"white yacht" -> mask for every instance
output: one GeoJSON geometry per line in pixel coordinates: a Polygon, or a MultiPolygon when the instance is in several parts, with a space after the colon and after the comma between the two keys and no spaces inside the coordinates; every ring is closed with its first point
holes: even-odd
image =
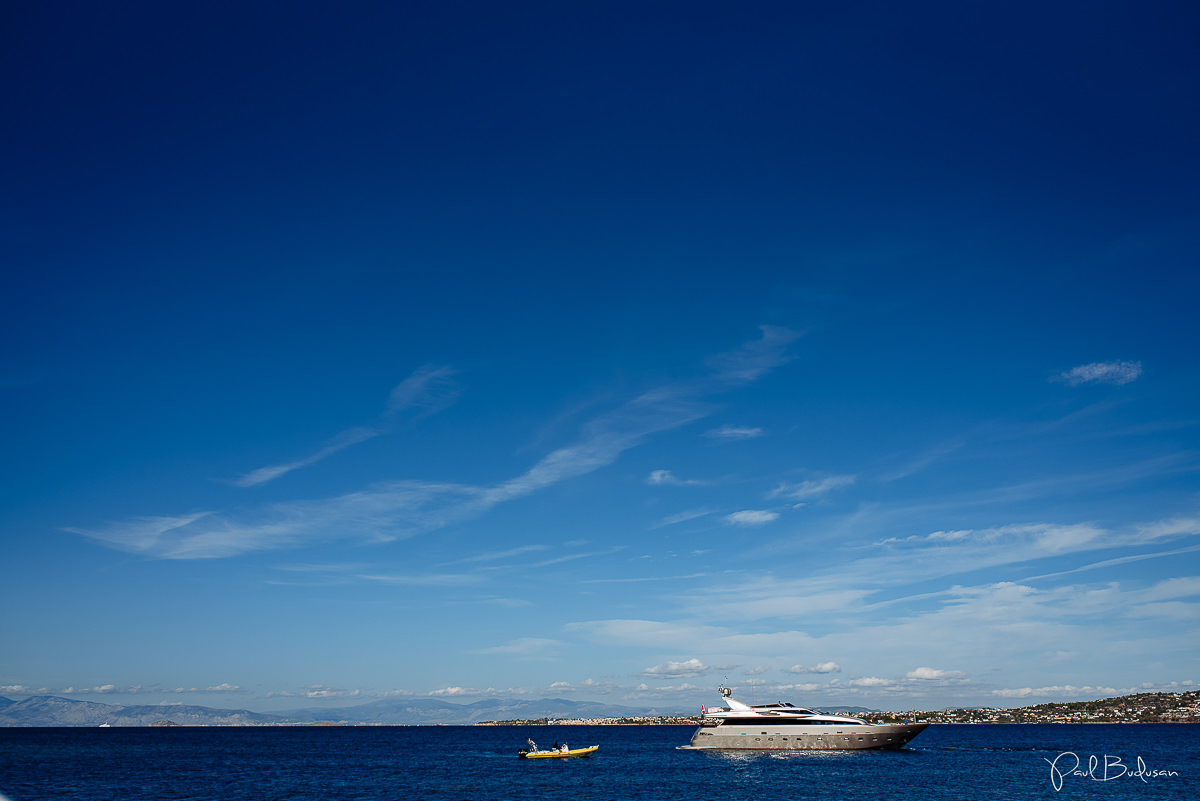
{"type": "Polygon", "coordinates": [[[686,749],[837,750],[882,749],[900,748],[927,727],[928,723],[874,724],[852,717],[821,714],[783,702],[773,704],[749,705],[732,698],[729,687],[719,687],[727,706],[713,709],[702,709],[703,720],[686,749]]]}

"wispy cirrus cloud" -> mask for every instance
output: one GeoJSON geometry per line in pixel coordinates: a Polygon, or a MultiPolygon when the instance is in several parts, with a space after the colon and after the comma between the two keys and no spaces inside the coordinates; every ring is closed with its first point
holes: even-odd
{"type": "Polygon", "coordinates": [[[459,371],[449,366],[424,365],[393,389],[389,395],[385,416],[393,417],[403,412],[412,411],[418,418],[438,413],[454,403],[460,394],[459,388],[453,377],[459,371]]]}
{"type": "Polygon", "coordinates": [[[247,488],[267,483],[296,470],[313,465],[336,453],[354,445],[388,433],[401,413],[410,412],[415,420],[437,413],[450,405],[457,399],[459,392],[453,377],[457,371],[450,367],[427,365],[421,367],[392,390],[379,421],[373,425],[353,428],[340,432],[319,449],[308,456],[288,462],[256,469],[233,480],[236,486],[247,488]]]}
{"type": "Polygon", "coordinates": [[[759,339],[748,342],[739,348],[713,357],[709,360],[709,364],[718,380],[736,385],[752,382],[771,370],[785,363],[794,357],[787,352],[787,347],[802,335],[797,332],[785,328],[763,324],[760,328],[762,335],[759,339]]]}
{"type": "MultiPolygon", "coordinates": [[[[715,410],[707,397],[749,382],[789,359],[783,349],[796,337],[781,329],[764,326],[762,338],[716,358],[713,371],[689,383],[654,388],[585,423],[576,442],[548,453],[522,474],[490,485],[408,481],[379,482],[359,491],[328,498],[275,503],[254,509],[225,512],[207,511],[172,517],[138,517],[90,528],[74,527],[66,529],[112,548],[160,559],[222,558],[253,551],[269,550],[337,540],[387,542],[424,533],[480,516],[496,506],[605,467],[652,436],[704,418],[715,410]]],[[[410,408],[427,415],[446,407],[457,395],[450,381],[453,369],[423,368],[393,390],[385,416],[410,408]]],[[[350,436],[336,448],[332,445],[295,465],[302,466],[368,437],[369,428],[360,435],[350,436]]],[[[275,478],[296,466],[282,465],[257,471],[263,481],[275,478]]]]}
{"type": "Polygon", "coordinates": [[[563,644],[559,641],[550,639],[525,637],[517,639],[500,645],[476,650],[471,653],[483,655],[506,655],[510,656],[547,658],[548,654],[563,644]]]}
{"type": "Polygon", "coordinates": [[[549,546],[542,544],[529,544],[501,551],[471,555],[447,564],[495,562],[534,552],[548,551],[549,546]]]}
{"type": "Polygon", "coordinates": [[[311,455],[291,462],[259,468],[243,475],[232,481],[237,486],[247,488],[267,483],[295,470],[306,467],[321,461],[331,455],[351,446],[378,436],[383,433],[381,429],[365,428],[356,428],[342,432],[333,438],[323,447],[311,455]]]}
{"type": "Polygon", "coordinates": [[[863,609],[865,599],[872,594],[872,589],[865,586],[851,586],[839,587],[819,581],[781,581],[768,577],[757,577],[748,581],[722,585],[711,584],[713,592],[710,598],[692,596],[698,610],[717,619],[749,621],[779,618],[804,618],[815,615],[851,613],[863,609]]]}
{"type": "Polygon", "coordinates": [[[703,517],[713,514],[713,510],[709,509],[691,509],[667,517],[654,524],[651,528],[660,528],[675,525],[703,517]]]}
{"type": "Polygon", "coordinates": [[[176,518],[142,518],[115,522],[96,528],[69,527],[64,530],[81,535],[115,549],[160,559],[203,559],[228,557],[248,552],[280,549],[310,543],[348,539],[364,541],[390,541],[433,530],[472,515],[484,505],[482,488],[461,485],[402,481],[377,484],[364,490],[330,498],[276,503],[252,510],[225,513],[207,512],[176,518]]]}
{"type": "Polygon", "coordinates": [[[156,549],[162,541],[173,538],[182,530],[186,529],[198,521],[212,514],[210,511],[170,517],[164,516],[146,516],[134,518],[97,529],[83,529],[75,527],[65,527],[65,531],[85,536],[115,549],[136,553],[148,552],[156,549]]]}
{"type": "Polygon", "coordinates": [[[760,427],[754,427],[730,425],[726,425],[705,432],[705,436],[711,439],[725,441],[733,441],[757,438],[765,435],[765,430],[760,427]]]}
{"type": "Polygon", "coordinates": [[[854,475],[837,475],[824,478],[804,481],[798,484],[781,484],[767,496],[772,498],[779,497],[793,500],[806,501],[818,498],[836,490],[853,485],[858,477],[854,475]]]}
{"type": "Polygon", "coordinates": [[[340,540],[390,542],[429,532],[482,515],[497,505],[598,467],[599,463],[575,464],[571,470],[559,462],[550,471],[540,464],[526,475],[494,487],[402,481],[381,483],[354,493],[324,499],[273,504],[251,512],[229,513],[208,512],[179,518],[141,518],[93,528],[68,527],[64,529],[115,549],[159,559],[201,559],[224,558],[248,552],[272,550],[340,540]]]}
{"type": "Polygon", "coordinates": [[[936,444],[912,458],[905,464],[888,472],[880,477],[884,481],[889,482],[903,479],[923,471],[947,456],[964,447],[966,440],[959,439],[936,444]]]}
{"type": "Polygon", "coordinates": [[[356,574],[354,578],[359,581],[392,586],[425,587],[454,587],[472,584],[481,581],[478,576],[465,574],[394,572],[372,571],[356,574]]]}
{"type": "Polygon", "coordinates": [[[937,531],[922,535],[914,535],[903,538],[889,538],[879,541],[879,545],[903,545],[944,546],[959,543],[969,548],[988,548],[995,545],[997,549],[1010,543],[1019,544],[1024,549],[1031,548],[1041,554],[1052,554],[1087,549],[1092,543],[1108,534],[1105,530],[1088,523],[1074,524],[1019,524],[979,530],[937,531]]]}
{"type": "Polygon", "coordinates": [[[1054,376],[1052,380],[1064,382],[1071,386],[1076,386],[1087,383],[1102,383],[1120,385],[1129,383],[1140,377],[1142,373],[1142,365],[1140,361],[1114,361],[1092,363],[1081,365],[1054,376]]]}
{"type": "Polygon", "coordinates": [[[1066,570],[1030,577],[1030,580],[1057,578],[1068,575],[1118,566],[1149,560],[1194,553],[1200,550],[1200,544],[1166,551],[1157,551],[1107,559],[1076,566],[1066,570]]]}

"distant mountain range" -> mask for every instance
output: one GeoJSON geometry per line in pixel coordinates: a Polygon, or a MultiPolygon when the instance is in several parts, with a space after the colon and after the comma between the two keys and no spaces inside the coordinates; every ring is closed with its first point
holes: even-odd
{"type": "MultiPolygon", "coordinates": [[[[650,709],[559,699],[519,700],[487,699],[464,705],[436,699],[388,699],[343,708],[307,708],[272,714],[189,705],[145,705],[125,706],[75,700],[52,696],[36,696],[17,701],[0,696],[0,727],[127,727],[180,725],[201,726],[279,726],[323,724],[368,725],[470,725],[486,721],[535,721],[540,719],[655,718],[695,717],[698,710],[650,709]]],[[[1088,702],[1056,703],[1006,710],[1003,716],[964,715],[972,710],[957,709],[920,715],[938,714],[937,722],[977,722],[994,719],[1034,722],[1064,718],[1095,720],[1123,719],[1200,721],[1200,690],[1182,693],[1152,692],[1088,702]]],[[[825,713],[863,715],[879,711],[857,706],[820,707],[825,713]]],[[[997,710],[985,709],[980,714],[997,710]]]]}
{"type": "Polygon", "coordinates": [[[73,700],[54,696],[35,696],[18,701],[0,697],[0,727],[102,726],[201,725],[255,726],[292,725],[327,722],[353,724],[398,725],[470,725],[481,721],[634,717],[687,714],[676,711],[659,711],[590,702],[578,702],[561,699],[522,700],[485,699],[471,704],[459,704],[433,699],[383,700],[344,708],[311,708],[271,714],[188,705],[145,705],[125,706],[73,700]]]}
{"type": "Polygon", "coordinates": [[[145,705],[123,706],[74,700],[51,696],[36,696],[19,701],[0,699],[0,727],[100,726],[107,723],[111,726],[146,726],[168,722],[183,725],[283,725],[293,722],[283,717],[257,713],[246,710],[222,710],[190,705],[168,706],[145,705]]]}

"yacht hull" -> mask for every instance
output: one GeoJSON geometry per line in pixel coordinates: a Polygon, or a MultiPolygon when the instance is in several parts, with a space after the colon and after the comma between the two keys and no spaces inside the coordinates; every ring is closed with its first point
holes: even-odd
{"type": "Polygon", "coordinates": [[[690,743],[681,748],[699,750],[846,750],[893,749],[902,747],[927,727],[927,723],[914,724],[820,725],[790,725],[773,729],[769,727],[725,724],[713,727],[702,727],[695,732],[690,743]]]}

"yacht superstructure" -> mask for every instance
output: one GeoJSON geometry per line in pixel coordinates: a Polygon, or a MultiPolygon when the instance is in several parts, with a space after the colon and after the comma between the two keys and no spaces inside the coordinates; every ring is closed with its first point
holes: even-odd
{"type": "Polygon", "coordinates": [[[784,702],[751,706],[733,698],[731,689],[725,686],[718,688],[728,706],[702,710],[703,722],[692,737],[687,749],[847,750],[900,748],[927,727],[928,723],[874,724],[852,717],[822,714],[784,702]]]}

